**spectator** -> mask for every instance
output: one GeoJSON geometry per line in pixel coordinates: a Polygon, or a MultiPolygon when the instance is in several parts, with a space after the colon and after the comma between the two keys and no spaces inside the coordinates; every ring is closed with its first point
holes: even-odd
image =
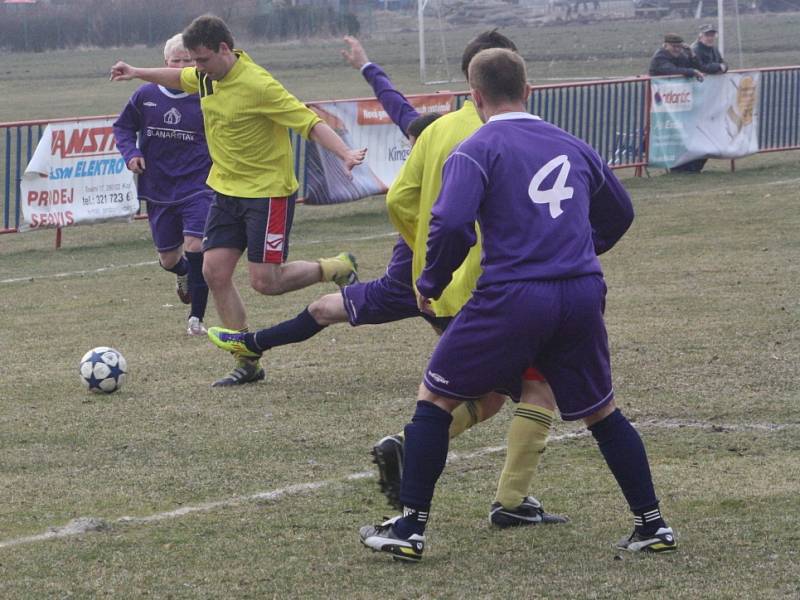
{"type": "Polygon", "coordinates": [[[720,74],[728,71],[728,65],[723,59],[719,51],[715,46],[717,31],[713,25],[705,25],[701,27],[698,39],[691,45],[691,50],[695,57],[701,71],[708,74],[720,74]]]}
{"type": "Polygon", "coordinates": [[[682,37],[676,34],[670,33],[665,35],[663,45],[652,57],[649,68],[649,75],[654,76],[662,76],[679,75],[695,78],[699,81],[703,81],[703,75],[699,68],[700,66],[690,48],[686,46],[682,37]]]}
{"type": "MultiPolygon", "coordinates": [[[[663,46],[652,57],[649,68],[649,75],[654,76],[662,76],[681,75],[685,77],[692,77],[701,83],[704,78],[700,69],[700,65],[690,48],[684,42],[683,38],[677,34],[667,33],[664,38],[663,46]]],[[[699,173],[706,163],[706,159],[696,159],[670,169],[671,172],[692,173],[699,173]]]]}

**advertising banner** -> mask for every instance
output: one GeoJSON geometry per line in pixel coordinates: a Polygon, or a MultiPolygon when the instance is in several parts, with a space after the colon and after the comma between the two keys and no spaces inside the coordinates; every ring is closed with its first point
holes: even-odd
{"type": "MultiPolygon", "coordinates": [[[[393,181],[410,152],[410,144],[398,127],[391,120],[377,99],[314,103],[309,107],[319,114],[342,138],[352,148],[368,148],[365,164],[353,170],[351,179],[345,173],[340,160],[331,153],[311,142],[306,145],[306,179],[305,192],[307,204],[331,204],[352,201],[372,195],[385,193],[393,181]]],[[[453,111],[455,99],[454,94],[436,94],[408,98],[420,114],[434,112],[442,114],[453,111]]]]}
{"type": "Polygon", "coordinates": [[[61,227],[119,219],[131,220],[139,207],[134,178],[117,149],[112,130],[113,117],[93,120],[54,123],[48,125],[25,171],[20,185],[22,196],[20,231],[61,227]]]}
{"type": "Polygon", "coordinates": [[[701,158],[738,158],[758,152],[758,100],[760,72],[738,72],[706,77],[701,83],[695,80],[668,78],[652,78],[651,83],[651,120],[649,154],[649,165],[670,168],[701,158]]]}

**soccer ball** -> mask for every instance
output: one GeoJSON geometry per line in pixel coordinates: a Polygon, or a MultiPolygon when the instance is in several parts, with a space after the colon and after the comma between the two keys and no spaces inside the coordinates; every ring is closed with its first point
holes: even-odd
{"type": "Polygon", "coordinates": [[[112,393],[121,387],[124,382],[127,371],[127,363],[124,357],[115,349],[108,347],[96,347],[86,353],[81,359],[79,369],[81,380],[89,391],[97,393],[112,393]]]}

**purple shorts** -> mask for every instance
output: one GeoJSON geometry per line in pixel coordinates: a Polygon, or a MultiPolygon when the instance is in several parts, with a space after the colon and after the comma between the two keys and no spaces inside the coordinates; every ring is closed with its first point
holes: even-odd
{"type": "Polygon", "coordinates": [[[350,324],[354,326],[369,324],[383,324],[408,318],[421,316],[441,330],[445,328],[451,319],[442,317],[432,317],[419,311],[414,291],[410,284],[399,281],[386,274],[382,277],[368,282],[358,283],[344,287],[341,291],[350,324]]]}
{"type": "Polygon", "coordinates": [[[182,246],[185,235],[202,239],[209,210],[213,197],[213,192],[209,192],[196,195],[189,199],[178,203],[166,204],[147,202],[147,213],[155,248],[160,252],[165,252],[182,246]]]}
{"type": "Polygon", "coordinates": [[[217,193],[210,209],[203,244],[203,251],[219,247],[247,250],[248,262],[282,264],[288,256],[289,236],[293,220],[296,196],[268,198],[239,198],[217,193]]]}
{"type": "Polygon", "coordinates": [[[523,372],[531,365],[536,365],[553,390],[563,420],[576,420],[594,413],[613,399],[608,341],[603,316],[606,288],[601,274],[562,280],[511,282],[478,289],[456,317],[439,342],[425,372],[424,383],[430,391],[448,398],[466,400],[478,398],[491,391],[501,391],[519,399],[523,372]]]}

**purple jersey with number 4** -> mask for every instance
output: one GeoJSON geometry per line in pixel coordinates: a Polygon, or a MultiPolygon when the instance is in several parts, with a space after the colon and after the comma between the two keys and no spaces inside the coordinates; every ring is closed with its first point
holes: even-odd
{"type": "Polygon", "coordinates": [[[483,237],[482,273],[477,286],[511,281],[560,279],[602,272],[597,255],[611,248],[632,223],[633,211],[629,196],[599,155],[584,142],[533,115],[525,113],[507,113],[492,119],[455,149],[444,165],[442,191],[432,211],[426,266],[417,283],[420,293],[435,299],[449,282],[451,273],[460,264],[475,241],[474,221],[478,221],[483,237]]]}
{"type": "Polygon", "coordinates": [[[146,170],[138,177],[138,191],[140,199],[159,204],[171,204],[183,202],[199,195],[211,197],[212,192],[205,182],[211,165],[204,132],[204,124],[198,96],[166,88],[149,82],[136,90],[115,122],[113,128],[117,145],[126,163],[136,156],[144,157],[146,170]]]}
{"type": "Polygon", "coordinates": [[[606,289],[597,255],[611,248],[630,226],[634,215],[629,195],[592,147],[554,126],[526,113],[508,113],[494,117],[453,152],[444,165],[442,191],[432,211],[426,266],[416,284],[421,294],[436,299],[475,241],[474,221],[479,221],[483,246],[482,273],[475,293],[444,334],[433,355],[424,376],[425,385],[434,392],[455,399],[475,398],[495,389],[519,396],[522,370],[535,363],[552,387],[563,419],[577,419],[591,414],[613,399],[607,337],[603,317],[606,289]]]}

